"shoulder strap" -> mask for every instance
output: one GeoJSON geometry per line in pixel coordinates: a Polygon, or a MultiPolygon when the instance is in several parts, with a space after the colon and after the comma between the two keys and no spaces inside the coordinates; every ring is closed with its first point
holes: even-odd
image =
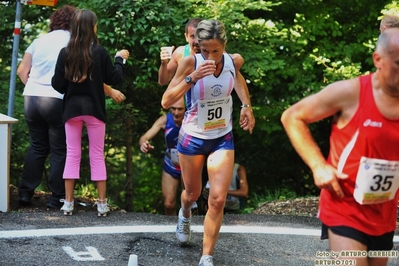
{"type": "Polygon", "coordinates": [[[184,57],[191,55],[190,54],[190,49],[191,51],[189,44],[186,44],[184,48],[183,58],[184,57]]]}

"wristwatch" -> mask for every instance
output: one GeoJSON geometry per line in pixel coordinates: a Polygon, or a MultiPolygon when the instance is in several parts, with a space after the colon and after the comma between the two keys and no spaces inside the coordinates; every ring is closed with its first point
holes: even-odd
{"type": "Polygon", "coordinates": [[[186,76],[185,81],[187,83],[196,84],[196,82],[193,82],[191,76],[186,76]]]}

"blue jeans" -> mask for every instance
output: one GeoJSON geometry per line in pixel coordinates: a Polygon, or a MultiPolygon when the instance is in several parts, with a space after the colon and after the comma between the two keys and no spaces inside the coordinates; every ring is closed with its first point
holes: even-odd
{"type": "Polygon", "coordinates": [[[66,141],[64,124],[62,120],[62,100],[57,98],[36,96],[24,96],[24,110],[25,118],[30,134],[30,146],[26,155],[22,177],[22,180],[19,186],[19,193],[20,197],[24,196],[31,198],[35,190],[41,183],[45,167],[45,162],[50,153],[50,171],[48,179],[48,186],[52,194],[49,201],[57,202],[65,196],[65,188],[64,181],[62,177],[64,169],[66,156],[66,141]]]}

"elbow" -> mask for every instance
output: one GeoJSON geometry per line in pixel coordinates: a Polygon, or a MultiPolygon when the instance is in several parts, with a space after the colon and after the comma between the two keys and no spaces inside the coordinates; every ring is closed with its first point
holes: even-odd
{"type": "Polygon", "coordinates": [[[24,76],[25,76],[25,71],[26,73],[24,66],[23,68],[22,63],[17,69],[17,74],[19,77],[24,76]]]}
{"type": "Polygon", "coordinates": [[[180,99],[180,93],[173,88],[168,87],[162,96],[161,103],[162,107],[165,109],[167,109],[171,107],[176,101],[180,99]]]}
{"type": "Polygon", "coordinates": [[[64,94],[65,92],[62,88],[62,86],[58,86],[60,85],[53,79],[55,78],[52,78],[51,82],[51,86],[54,87],[52,88],[61,94],[64,94]]]}
{"type": "Polygon", "coordinates": [[[28,77],[28,75],[21,71],[17,71],[17,74],[21,81],[25,84],[26,84],[28,77]]]}
{"type": "Polygon", "coordinates": [[[17,71],[17,75],[21,78],[22,74],[22,72],[18,67],[17,71]]]}
{"type": "Polygon", "coordinates": [[[162,81],[164,80],[158,79],[158,84],[162,86],[167,85],[167,82],[162,81]]]}
{"type": "Polygon", "coordinates": [[[285,110],[282,114],[280,118],[280,120],[284,127],[285,124],[286,125],[289,119],[289,112],[290,112],[288,108],[287,110],[285,110]]]}
{"type": "Polygon", "coordinates": [[[161,104],[164,109],[168,109],[170,106],[170,104],[163,98],[162,97],[161,104]]]}
{"type": "Polygon", "coordinates": [[[117,86],[122,85],[124,80],[124,76],[122,75],[118,77],[117,78],[110,82],[109,83],[110,85],[114,85],[117,86]]]}

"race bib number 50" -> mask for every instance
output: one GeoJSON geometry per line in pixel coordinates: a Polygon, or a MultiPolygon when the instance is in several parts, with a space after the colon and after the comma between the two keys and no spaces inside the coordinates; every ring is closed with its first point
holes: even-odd
{"type": "Polygon", "coordinates": [[[354,197],[357,202],[361,204],[373,204],[382,203],[393,199],[399,186],[399,161],[392,161],[362,157],[359,166],[354,193],[354,197]]]}
{"type": "Polygon", "coordinates": [[[198,103],[198,123],[201,128],[205,131],[223,128],[227,127],[230,120],[231,114],[232,101],[231,96],[228,97],[215,99],[213,100],[200,100],[198,103]]]}

